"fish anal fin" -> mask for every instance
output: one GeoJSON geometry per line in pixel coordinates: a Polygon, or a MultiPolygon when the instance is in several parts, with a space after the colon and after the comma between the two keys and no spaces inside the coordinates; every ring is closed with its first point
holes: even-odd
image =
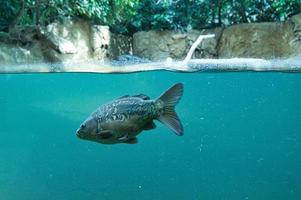
{"type": "Polygon", "coordinates": [[[129,140],[124,141],[124,143],[129,144],[137,144],[138,143],[138,139],[135,137],[131,138],[127,139],[129,140]]]}
{"type": "Polygon", "coordinates": [[[145,125],[143,129],[146,130],[151,130],[156,128],[156,124],[152,121],[149,122],[145,125]]]}

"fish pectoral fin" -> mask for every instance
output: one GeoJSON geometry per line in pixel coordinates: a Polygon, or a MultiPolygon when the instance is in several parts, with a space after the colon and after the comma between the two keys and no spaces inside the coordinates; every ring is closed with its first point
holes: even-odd
{"type": "Polygon", "coordinates": [[[127,141],[129,139],[128,134],[125,135],[121,137],[118,137],[118,140],[122,142],[127,141]]]}
{"type": "Polygon", "coordinates": [[[130,144],[136,144],[138,141],[139,140],[135,137],[129,137],[129,135],[127,134],[123,136],[118,138],[119,141],[123,143],[130,144]]]}
{"type": "Polygon", "coordinates": [[[137,144],[138,143],[138,139],[135,137],[131,138],[127,139],[129,140],[124,141],[124,143],[129,144],[137,144]]]}
{"type": "Polygon", "coordinates": [[[108,139],[112,137],[113,137],[113,133],[111,131],[107,130],[103,130],[99,132],[98,135],[101,139],[108,139]]]}
{"type": "Polygon", "coordinates": [[[143,130],[151,130],[156,128],[156,124],[152,121],[150,121],[150,122],[146,124],[143,128],[143,130]]]}

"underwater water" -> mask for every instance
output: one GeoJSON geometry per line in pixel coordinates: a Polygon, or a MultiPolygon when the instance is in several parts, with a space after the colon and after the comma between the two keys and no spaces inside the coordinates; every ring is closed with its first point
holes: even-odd
{"type": "Polygon", "coordinates": [[[103,199],[114,200],[207,199],[213,200],[230,199],[274,199],[296,200],[301,198],[301,74],[269,73],[193,73],[149,72],[130,74],[82,74],[78,73],[64,74],[0,74],[0,199],[7,200],[46,200],[55,199],[90,200],[103,199]],[[184,127],[184,136],[178,137],[158,121],[156,130],[142,132],[138,137],[138,144],[128,144],[106,145],[83,140],[76,137],[75,132],[83,120],[99,106],[117,97],[129,94],[145,93],[154,99],[176,82],[184,83],[184,95],[176,109],[184,127]]]}

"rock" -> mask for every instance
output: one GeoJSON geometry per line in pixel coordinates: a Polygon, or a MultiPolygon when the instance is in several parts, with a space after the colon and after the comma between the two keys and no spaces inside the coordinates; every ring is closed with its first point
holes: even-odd
{"type": "Polygon", "coordinates": [[[58,41],[59,42],[58,49],[60,53],[65,54],[73,54],[77,53],[77,50],[73,43],[69,41],[62,38],[59,38],[58,41]]]}
{"type": "Polygon", "coordinates": [[[132,42],[131,38],[123,35],[111,33],[108,26],[104,26],[94,25],[91,30],[91,44],[93,52],[93,55],[94,59],[102,60],[106,58],[114,59],[118,56],[128,53],[131,53],[132,46],[132,42]]]}
{"type": "Polygon", "coordinates": [[[164,60],[170,57],[176,60],[180,60],[184,58],[189,50],[194,41],[198,38],[200,34],[210,34],[214,33],[218,36],[215,38],[209,38],[204,41],[197,49],[194,55],[194,58],[212,58],[217,56],[216,48],[218,39],[220,36],[222,31],[221,27],[216,29],[202,31],[192,30],[186,33],[182,33],[171,31],[150,31],[146,32],[144,31],[135,33],[133,37],[133,54],[142,57],[155,61],[164,60]]]}
{"type": "Polygon", "coordinates": [[[234,25],[226,28],[219,28],[203,30],[191,30],[186,33],[183,33],[171,31],[144,31],[135,33],[133,37],[133,54],[145,58],[155,61],[164,60],[170,57],[176,60],[182,60],[186,55],[191,46],[200,35],[215,34],[215,38],[206,38],[196,49],[192,58],[232,58],[236,57],[241,58],[265,58],[269,59],[278,58],[282,58],[301,57],[301,13],[292,17],[291,19],[284,22],[260,23],[254,23],[234,25]]]}
{"type": "Polygon", "coordinates": [[[231,58],[235,57],[254,58],[283,58],[288,57],[292,54],[292,50],[288,44],[293,37],[293,33],[291,23],[287,22],[276,22],[272,23],[255,23],[235,25],[230,27],[226,28],[223,33],[220,40],[218,52],[219,58],[231,58]]]}
{"type": "Polygon", "coordinates": [[[93,60],[103,61],[102,60],[115,58],[120,55],[132,53],[132,41],[130,37],[111,33],[108,26],[104,26],[92,25],[87,21],[81,19],[71,20],[68,19],[63,22],[55,22],[50,24],[45,27],[31,27],[19,29],[16,29],[15,32],[10,34],[0,33],[0,53],[1,63],[30,63],[38,61],[55,63],[78,62],[83,62],[93,60]],[[36,59],[30,55],[36,55],[38,59],[36,59]]]}
{"type": "Polygon", "coordinates": [[[71,62],[83,62],[93,60],[101,61],[109,59],[117,59],[112,62],[118,65],[125,65],[144,62],[142,58],[154,61],[166,60],[167,58],[171,58],[175,60],[183,60],[186,56],[191,46],[200,35],[215,34],[215,38],[206,38],[196,49],[192,58],[231,58],[235,57],[254,58],[266,58],[270,59],[275,58],[301,57],[301,13],[284,22],[241,24],[231,26],[227,28],[220,28],[201,30],[191,30],[185,33],[166,30],[164,31],[143,31],[135,33],[132,37],[112,33],[107,26],[94,25],[82,19],[67,19],[63,22],[55,22],[45,27],[39,28],[34,26],[30,27],[21,27],[9,33],[0,32],[0,64],[15,64],[45,62],[56,62],[60,63],[71,62]],[[134,57],[126,54],[132,54],[138,57],[134,57]],[[122,57],[117,57],[121,55],[126,55],[122,57]]]}
{"type": "Polygon", "coordinates": [[[124,36],[125,35],[111,33],[111,38],[109,48],[109,56],[111,59],[115,59],[117,57],[121,55],[127,54],[131,54],[132,52],[132,37],[124,36]]]}
{"type": "Polygon", "coordinates": [[[293,29],[293,34],[292,38],[289,43],[289,45],[292,49],[291,53],[291,57],[300,57],[301,55],[301,14],[300,14],[293,16],[289,22],[286,23],[290,23],[291,21],[292,31],[293,29]]]}
{"type": "Polygon", "coordinates": [[[150,60],[138,57],[139,56],[127,55],[122,55],[120,56],[119,56],[114,60],[110,63],[113,65],[119,66],[128,65],[144,63],[152,62],[150,60]]]}
{"type": "Polygon", "coordinates": [[[49,59],[50,62],[63,62],[70,61],[74,62],[79,61],[83,61],[92,59],[90,44],[90,25],[87,21],[81,20],[66,20],[65,22],[61,23],[56,22],[48,25],[47,27],[41,29],[40,33],[42,40],[41,42],[45,44],[43,50],[45,57],[49,59]]]}
{"type": "Polygon", "coordinates": [[[98,60],[102,60],[107,57],[109,57],[109,48],[111,36],[108,26],[104,26],[94,25],[91,28],[91,39],[90,39],[92,51],[93,53],[93,57],[98,60]]]}
{"type": "Polygon", "coordinates": [[[48,59],[52,62],[66,62],[70,61],[75,62],[82,62],[92,60],[98,60],[102,61],[106,59],[113,58],[120,55],[127,53],[131,53],[131,48],[132,46],[130,38],[122,35],[118,35],[111,33],[108,26],[92,25],[88,22],[84,20],[78,19],[80,20],[67,20],[63,23],[53,23],[48,25],[45,30],[42,30],[41,33],[47,46],[49,46],[52,48],[44,48],[43,52],[48,59]]]}
{"type": "Polygon", "coordinates": [[[172,40],[171,35],[171,31],[140,31],[142,32],[138,32],[133,35],[133,54],[138,56],[152,60],[165,60],[166,58],[170,56],[169,47],[168,49],[169,44],[167,43],[173,43],[167,41],[172,40]]]}
{"type": "Polygon", "coordinates": [[[179,40],[184,39],[188,36],[185,34],[178,33],[180,34],[176,34],[171,36],[173,40],[179,40]]]}
{"type": "Polygon", "coordinates": [[[44,57],[40,50],[40,48],[39,44],[35,44],[27,46],[26,48],[24,47],[19,46],[10,44],[1,44],[0,47],[0,64],[4,65],[11,64],[15,64],[34,63],[39,63],[44,62],[44,57]]]}

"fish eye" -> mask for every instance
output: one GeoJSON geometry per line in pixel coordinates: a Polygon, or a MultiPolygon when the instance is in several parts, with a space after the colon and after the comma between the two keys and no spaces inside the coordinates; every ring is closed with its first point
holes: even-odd
{"type": "Polygon", "coordinates": [[[81,129],[83,129],[87,126],[84,124],[83,124],[81,125],[81,129]]]}

